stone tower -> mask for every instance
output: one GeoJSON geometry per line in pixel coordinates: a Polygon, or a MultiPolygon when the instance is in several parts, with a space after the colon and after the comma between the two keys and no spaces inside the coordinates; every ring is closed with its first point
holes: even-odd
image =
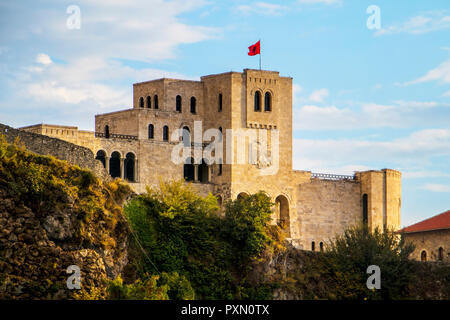
{"type": "Polygon", "coordinates": [[[401,172],[389,169],[384,169],[380,171],[370,171],[360,172],[355,175],[361,182],[361,203],[363,214],[363,222],[367,223],[370,229],[373,230],[377,227],[381,230],[392,229],[397,230],[400,226],[401,192],[401,172]]]}

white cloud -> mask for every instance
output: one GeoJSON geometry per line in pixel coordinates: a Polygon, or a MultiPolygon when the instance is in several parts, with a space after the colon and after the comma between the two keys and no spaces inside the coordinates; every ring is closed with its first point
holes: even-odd
{"type": "Polygon", "coordinates": [[[450,193],[450,186],[441,184],[425,184],[421,189],[433,192],[444,193],[450,193]]]}
{"type": "Polygon", "coordinates": [[[441,96],[446,97],[450,97],[450,90],[448,91],[447,91],[441,96]]]}
{"type": "Polygon", "coordinates": [[[130,107],[132,102],[131,91],[131,83],[163,77],[190,78],[183,75],[175,73],[168,73],[161,70],[151,69],[145,69],[137,70],[124,66],[119,62],[112,60],[105,60],[98,57],[83,57],[74,60],[67,64],[53,64],[44,70],[28,69],[30,78],[23,84],[28,97],[35,98],[37,102],[51,102],[71,104],[78,104],[82,102],[89,101],[94,105],[103,109],[106,108],[130,107]],[[121,82],[129,80],[128,85],[122,86],[114,83],[120,80],[121,82]]]}
{"type": "Polygon", "coordinates": [[[444,11],[434,11],[432,12],[428,12],[418,16],[413,17],[406,21],[402,23],[398,24],[394,24],[386,28],[381,29],[374,34],[377,36],[401,33],[418,34],[422,34],[434,31],[442,30],[450,28],[450,15],[446,15],[444,11]]]}
{"type": "Polygon", "coordinates": [[[434,81],[440,81],[444,83],[450,83],[450,60],[449,60],[442,62],[439,66],[427,72],[424,76],[420,77],[419,78],[409,82],[407,82],[403,85],[408,85],[427,82],[434,81]]]}
{"type": "Polygon", "coordinates": [[[293,126],[294,130],[349,130],[375,128],[404,128],[416,125],[422,126],[426,123],[432,125],[441,125],[445,123],[445,117],[435,117],[434,108],[446,108],[450,107],[450,103],[444,103],[433,101],[410,101],[398,100],[391,104],[386,105],[371,103],[364,103],[352,108],[340,108],[336,106],[319,106],[311,104],[307,104],[300,107],[294,107],[293,114],[293,126]]]}
{"type": "Polygon", "coordinates": [[[49,7],[25,3],[18,3],[12,8],[5,8],[11,10],[11,15],[6,11],[2,17],[5,17],[3,34],[7,34],[9,39],[19,39],[27,41],[35,41],[36,36],[30,31],[39,30],[39,40],[45,44],[47,53],[54,57],[75,58],[81,55],[92,56],[111,57],[151,62],[162,59],[174,58],[177,54],[176,50],[179,45],[194,43],[216,38],[220,35],[221,29],[213,27],[189,24],[183,21],[179,16],[206,6],[207,2],[203,0],[179,0],[165,1],[161,0],[103,1],[78,0],[76,4],[80,7],[81,15],[81,28],[77,30],[71,30],[66,27],[65,19],[69,17],[60,6],[49,7]]]}
{"type": "Polygon", "coordinates": [[[51,57],[46,54],[42,53],[39,53],[36,58],[36,62],[44,65],[48,65],[52,63],[51,57]]]}
{"type": "Polygon", "coordinates": [[[309,95],[309,100],[313,102],[323,102],[326,97],[328,97],[329,93],[329,91],[325,88],[323,88],[312,92],[310,96],[309,95]]]}
{"type": "Polygon", "coordinates": [[[446,173],[439,171],[425,170],[427,171],[422,170],[412,171],[414,170],[403,171],[402,176],[404,178],[414,179],[419,178],[439,178],[450,177],[450,173],[446,173]]]}
{"type": "Polygon", "coordinates": [[[282,15],[288,11],[288,7],[281,5],[263,2],[257,2],[247,5],[240,5],[236,7],[236,11],[240,12],[244,14],[249,14],[254,13],[264,15],[272,15],[270,16],[282,15]]]}
{"type": "Polygon", "coordinates": [[[9,4],[2,7],[3,28],[2,48],[14,48],[17,42],[28,42],[31,48],[39,48],[38,41],[45,46],[45,53],[35,52],[32,60],[37,64],[31,64],[30,57],[22,54],[13,65],[0,62],[0,84],[9,86],[8,90],[12,93],[7,101],[2,101],[1,118],[9,120],[11,125],[19,126],[37,122],[48,122],[78,125],[86,129],[93,129],[94,114],[128,108],[132,106],[132,83],[164,77],[192,79],[192,76],[143,67],[136,69],[127,66],[128,61],[142,61],[151,62],[170,59],[178,55],[177,49],[179,45],[193,43],[216,38],[220,35],[221,29],[190,24],[178,16],[209,6],[205,0],[133,0],[129,1],[109,0],[94,1],[80,0],[76,3],[81,9],[81,30],[67,30],[65,20],[68,16],[61,7],[50,4],[43,5],[34,3],[24,4],[9,4]]]}
{"type": "Polygon", "coordinates": [[[373,163],[380,163],[382,167],[390,166],[394,166],[394,169],[401,169],[411,167],[421,167],[426,164],[434,157],[450,157],[450,130],[442,129],[428,129],[415,132],[405,137],[392,140],[382,141],[374,141],[359,139],[294,139],[293,143],[294,157],[294,166],[296,169],[309,170],[320,172],[331,172],[343,174],[348,174],[352,171],[365,170],[370,166],[373,168],[373,163]]]}

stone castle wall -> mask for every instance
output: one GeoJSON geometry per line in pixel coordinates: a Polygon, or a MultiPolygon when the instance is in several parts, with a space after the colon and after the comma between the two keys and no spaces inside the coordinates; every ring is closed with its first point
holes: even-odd
{"type": "Polygon", "coordinates": [[[48,136],[16,129],[0,123],[0,132],[6,139],[7,143],[14,143],[18,139],[28,150],[41,155],[51,155],[61,160],[65,160],[82,168],[90,169],[100,177],[105,178],[109,176],[99,161],[95,160],[93,152],[89,149],[72,143],[48,136]]]}
{"type": "Polygon", "coordinates": [[[292,231],[296,238],[301,239],[299,246],[304,249],[311,250],[313,241],[315,244],[315,250],[319,250],[320,241],[326,246],[326,242],[350,227],[362,224],[362,214],[360,192],[360,183],[357,181],[348,181],[342,180],[338,181],[311,179],[311,182],[300,184],[296,192],[296,206],[295,210],[291,216],[292,231]]]}

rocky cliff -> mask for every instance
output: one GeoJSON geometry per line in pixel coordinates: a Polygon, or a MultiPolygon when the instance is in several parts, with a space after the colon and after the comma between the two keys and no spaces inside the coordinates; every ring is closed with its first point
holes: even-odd
{"type": "Polygon", "coordinates": [[[105,280],[115,278],[127,262],[127,250],[128,226],[122,214],[122,204],[131,194],[131,189],[120,181],[102,182],[90,171],[49,156],[43,156],[32,153],[19,146],[6,143],[5,139],[0,136],[0,299],[46,299],[73,298],[82,295],[85,299],[95,290],[98,297],[104,294],[105,280]],[[67,286],[67,280],[70,275],[66,271],[70,265],[79,266],[81,274],[81,290],[70,290],[67,286]]]}

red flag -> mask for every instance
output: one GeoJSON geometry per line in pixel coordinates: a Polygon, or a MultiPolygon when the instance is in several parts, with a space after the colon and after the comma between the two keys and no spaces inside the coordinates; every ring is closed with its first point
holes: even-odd
{"type": "Polygon", "coordinates": [[[258,41],[258,42],[253,45],[252,44],[249,48],[248,46],[249,50],[248,55],[250,56],[254,56],[258,54],[260,54],[260,41],[258,41]]]}

